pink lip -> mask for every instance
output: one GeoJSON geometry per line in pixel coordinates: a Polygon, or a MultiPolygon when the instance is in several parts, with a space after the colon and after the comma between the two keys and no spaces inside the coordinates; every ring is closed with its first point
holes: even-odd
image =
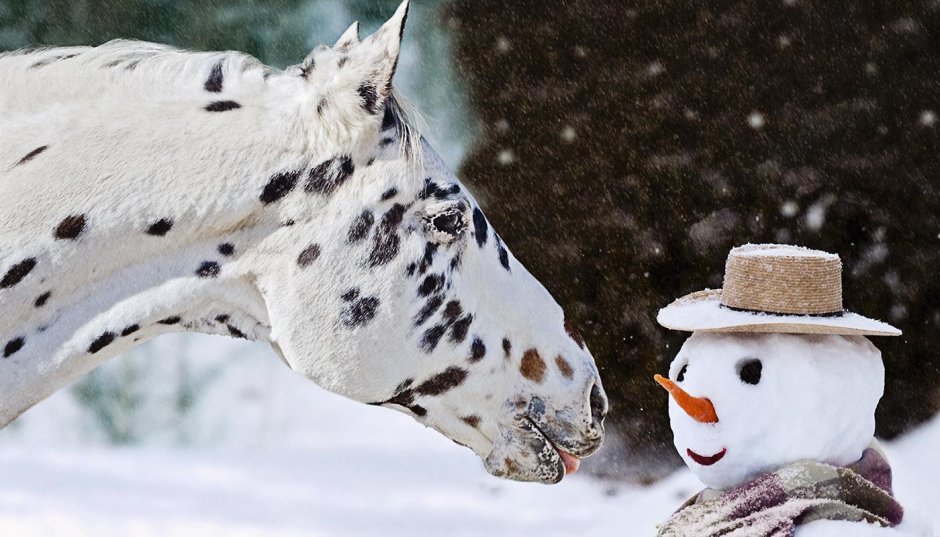
{"type": "Polygon", "coordinates": [[[710,456],[706,456],[700,455],[694,452],[690,449],[687,449],[687,453],[694,461],[700,465],[705,466],[709,466],[714,464],[721,460],[726,453],[727,449],[723,448],[720,452],[710,456]]]}
{"type": "Polygon", "coordinates": [[[557,450],[565,466],[566,475],[570,475],[575,473],[578,469],[580,465],[580,460],[576,457],[561,450],[557,450]]]}

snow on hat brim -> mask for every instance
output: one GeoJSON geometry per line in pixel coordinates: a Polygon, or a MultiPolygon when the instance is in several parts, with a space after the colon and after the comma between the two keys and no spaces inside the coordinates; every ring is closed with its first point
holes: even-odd
{"type": "Polygon", "coordinates": [[[680,298],[659,311],[656,319],[662,326],[673,330],[695,332],[763,332],[805,334],[823,334],[877,336],[899,336],[903,332],[887,324],[847,311],[839,315],[816,316],[812,315],[797,315],[744,311],[723,306],[720,301],[721,289],[696,292],[680,298]]]}

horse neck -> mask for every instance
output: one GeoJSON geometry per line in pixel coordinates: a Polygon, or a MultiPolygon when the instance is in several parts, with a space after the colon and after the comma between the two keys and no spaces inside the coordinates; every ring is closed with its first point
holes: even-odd
{"type": "Polygon", "coordinates": [[[37,256],[34,281],[3,302],[0,359],[0,426],[5,425],[20,413],[110,358],[163,333],[185,331],[267,340],[269,331],[266,307],[260,294],[241,265],[235,245],[247,249],[261,230],[251,229],[220,236],[181,238],[173,247],[141,248],[142,240],[116,240],[95,250],[88,257],[75,253],[58,258],[48,255],[37,256]],[[90,271],[71,272],[78,266],[93,267],[90,271]],[[113,262],[95,262],[103,258],[113,262]]]}
{"type": "Polygon", "coordinates": [[[272,140],[284,141],[296,126],[283,121],[283,114],[263,107],[240,114],[206,114],[201,118],[140,103],[124,103],[143,126],[117,123],[125,111],[120,104],[111,105],[111,114],[81,113],[81,107],[63,111],[63,125],[40,125],[28,120],[0,133],[0,158],[17,163],[28,147],[47,147],[28,161],[0,172],[0,279],[13,274],[0,291],[0,426],[109,358],[164,332],[191,331],[267,340],[269,325],[264,299],[254,284],[252,268],[263,264],[265,245],[284,228],[287,211],[298,209],[287,203],[264,203],[265,184],[287,173],[301,174],[312,160],[302,142],[289,147],[272,147],[272,140]],[[17,267],[30,268],[25,276],[15,274],[17,267]]]}

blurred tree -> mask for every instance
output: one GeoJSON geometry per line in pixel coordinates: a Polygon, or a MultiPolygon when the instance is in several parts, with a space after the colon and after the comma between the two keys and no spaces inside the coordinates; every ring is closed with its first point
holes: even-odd
{"type": "Polygon", "coordinates": [[[166,0],[5,0],[0,9],[0,49],[15,49],[29,44],[72,45],[99,44],[115,38],[133,38],[207,50],[241,50],[257,56],[263,61],[278,65],[299,62],[306,48],[310,29],[298,12],[308,3],[303,0],[208,0],[197,2],[185,2],[166,0]]]}
{"type": "Polygon", "coordinates": [[[558,297],[582,330],[598,360],[612,400],[611,425],[625,440],[618,454],[627,473],[646,478],[677,463],[667,423],[665,394],[650,380],[653,373],[664,372],[686,334],[668,332],[654,323],[657,310],[679,296],[706,287],[720,287],[725,257],[730,247],[748,242],[790,242],[839,253],[844,263],[846,308],[897,324],[905,336],[874,340],[885,354],[887,389],[878,412],[878,434],[890,438],[932,415],[940,405],[940,278],[940,204],[938,140],[940,105],[940,3],[927,1],[720,1],[704,3],[670,0],[639,2],[567,0],[455,0],[449,23],[458,30],[456,59],[469,86],[471,107],[484,125],[484,134],[466,159],[462,174],[490,201],[487,212],[516,255],[558,297]]]}

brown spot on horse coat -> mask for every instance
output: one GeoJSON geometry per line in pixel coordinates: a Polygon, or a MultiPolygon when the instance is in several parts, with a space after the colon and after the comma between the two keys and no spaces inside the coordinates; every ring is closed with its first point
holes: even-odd
{"type": "Polygon", "coordinates": [[[567,379],[572,379],[574,372],[571,366],[563,356],[559,355],[555,358],[556,365],[563,376],[567,379]]]}
{"type": "Polygon", "coordinates": [[[546,369],[546,364],[535,348],[526,351],[523,355],[520,367],[520,371],[525,378],[537,383],[542,383],[546,369]]]}
{"type": "Polygon", "coordinates": [[[582,350],[585,349],[585,342],[580,334],[568,320],[564,320],[564,327],[566,332],[569,336],[582,350]]]}
{"type": "Polygon", "coordinates": [[[475,415],[469,415],[471,416],[462,417],[461,420],[469,426],[474,428],[478,428],[481,418],[475,415]]]}

